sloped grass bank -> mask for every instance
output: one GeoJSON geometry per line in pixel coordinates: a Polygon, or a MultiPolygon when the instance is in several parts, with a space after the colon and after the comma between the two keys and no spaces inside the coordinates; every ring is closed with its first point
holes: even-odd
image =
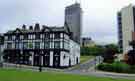
{"type": "Polygon", "coordinates": [[[50,72],[34,72],[30,71],[18,70],[14,70],[0,69],[0,81],[134,81],[132,80],[117,79],[107,78],[99,78],[91,76],[78,75],[66,74],[62,73],[50,72]]]}

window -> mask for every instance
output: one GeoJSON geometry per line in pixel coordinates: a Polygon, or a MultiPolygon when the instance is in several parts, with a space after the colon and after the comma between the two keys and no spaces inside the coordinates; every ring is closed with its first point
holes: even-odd
{"type": "Polygon", "coordinates": [[[3,39],[8,40],[8,36],[4,36],[6,37],[3,39]]]}
{"type": "Polygon", "coordinates": [[[12,36],[8,36],[8,40],[12,40],[12,36]]]}
{"type": "Polygon", "coordinates": [[[55,41],[54,44],[54,48],[60,48],[60,41],[55,41]]]}
{"type": "Polygon", "coordinates": [[[12,47],[12,43],[7,43],[7,49],[11,49],[12,47]]]}
{"type": "Polygon", "coordinates": [[[35,42],[35,49],[40,49],[40,42],[35,42]]]}
{"type": "Polygon", "coordinates": [[[18,49],[19,49],[19,43],[17,41],[15,44],[15,48],[18,49]]]}
{"type": "Polygon", "coordinates": [[[19,40],[20,38],[20,36],[18,34],[16,37],[16,40],[19,40]]]}
{"type": "Polygon", "coordinates": [[[33,43],[31,42],[29,42],[28,46],[31,50],[33,47],[33,43]]]}
{"type": "Polygon", "coordinates": [[[31,39],[31,34],[29,34],[28,37],[28,39],[31,39]]]}
{"type": "Polygon", "coordinates": [[[26,33],[24,36],[25,41],[26,40],[28,39],[28,35],[26,33]]]}
{"type": "Polygon", "coordinates": [[[50,48],[50,43],[46,41],[44,44],[45,49],[46,48],[50,48]]]}
{"type": "Polygon", "coordinates": [[[27,49],[28,43],[26,42],[23,43],[23,48],[26,49],[27,49]]]}
{"type": "Polygon", "coordinates": [[[55,35],[54,38],[59,39],[60,38],[60,34],[58,33],[53,34],[55,35]]]}
{"type": "Polygon", "coordinates": [[[50,38],[50,34],[49,33],[45,33],[44,37],[45,39],[49,39],[50,38]]]}
{"type": "Polygon", "coordinates": [[[20,35],[20,39],[23,39],[23,35],[20,35]]]}
{"type": "Polygon", "coordinates": [[[40,39],[40,34],[36,34],[36,38],[35,36],[36,39],[40,39]]]}

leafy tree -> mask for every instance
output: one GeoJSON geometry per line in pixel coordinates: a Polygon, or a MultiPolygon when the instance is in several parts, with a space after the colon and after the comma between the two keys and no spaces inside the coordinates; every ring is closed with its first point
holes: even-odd
{"type": "Polygon", "coordinates": [[[105,45],[105,51],[103,56],[104,60],[104,62],[109,63],[113,63],[116,57],[115,56],[116,53],[119,53],[118,48],[118,46],[114,44],[107,44],[109,45],[105,45]]]}
{"type": "Polygon", "coordinates": [[[115,58],[116,51],[112,48],[106,48],[105,52],[103,56],[104,60],[103,61],[107,63],[113,63],[115,58]]]}
{"type": "Polygon", "coordinates": [[[118,45],[113,44],[109,44],[104,46],[107,48],[110,48],[114,50],[112,51],[116,51],[114,52],[119,53],[118,45]]]}
{"type": "Polygon", "coordinates": [[[92,56],[102,55],[104,52],[104,48],[99,46],[93,46],[91,47],[81,47],[81,55],[94,55],[92,56]]]}

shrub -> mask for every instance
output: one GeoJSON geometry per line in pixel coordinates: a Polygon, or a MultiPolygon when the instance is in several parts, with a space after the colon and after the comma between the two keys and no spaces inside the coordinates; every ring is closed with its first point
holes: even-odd
{"type": "Polygon", "coordinates": [[[98,69],[108,71],[112,71],[111,64],[105,63],[100,64],[98,65],[98,69]]]}
{"type": "Polygon", "coordinates": [[[121,62],[115,62],[111,64],[105,63],[99,64],[97,67],[99,70],[108,71],[122,73],[135,73],[135,66],[131,66],[125,63],[121,62]]]}
{"type": "Polygon", "coordinates": [[[112,64],[113,72],[120,72],[118,73],[123,72],[121,73],[129,72],[130,68],[130,66],[129,65],[122,62],[115,62],[112,64]]]}

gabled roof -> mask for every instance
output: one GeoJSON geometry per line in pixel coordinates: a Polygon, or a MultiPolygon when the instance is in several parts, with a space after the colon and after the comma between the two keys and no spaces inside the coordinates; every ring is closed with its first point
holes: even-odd
{"type": "Polygon", "coordinates": [[[25,33],[38,32],[63,32],[70,33],[70,30],[67,23],[65,21],[65,25],[63,27],[59,27],[55,26],[49,27],[45,25],[42,25],[42,26],[41,30],[40,28],[37,30],[36,31],[33,27],[33,29],[29,29],[25,28],[26,29],[22,28],[16,28],[15,30],[11,30],[7,32],[7,34],[16,33],[25,33]]]}

